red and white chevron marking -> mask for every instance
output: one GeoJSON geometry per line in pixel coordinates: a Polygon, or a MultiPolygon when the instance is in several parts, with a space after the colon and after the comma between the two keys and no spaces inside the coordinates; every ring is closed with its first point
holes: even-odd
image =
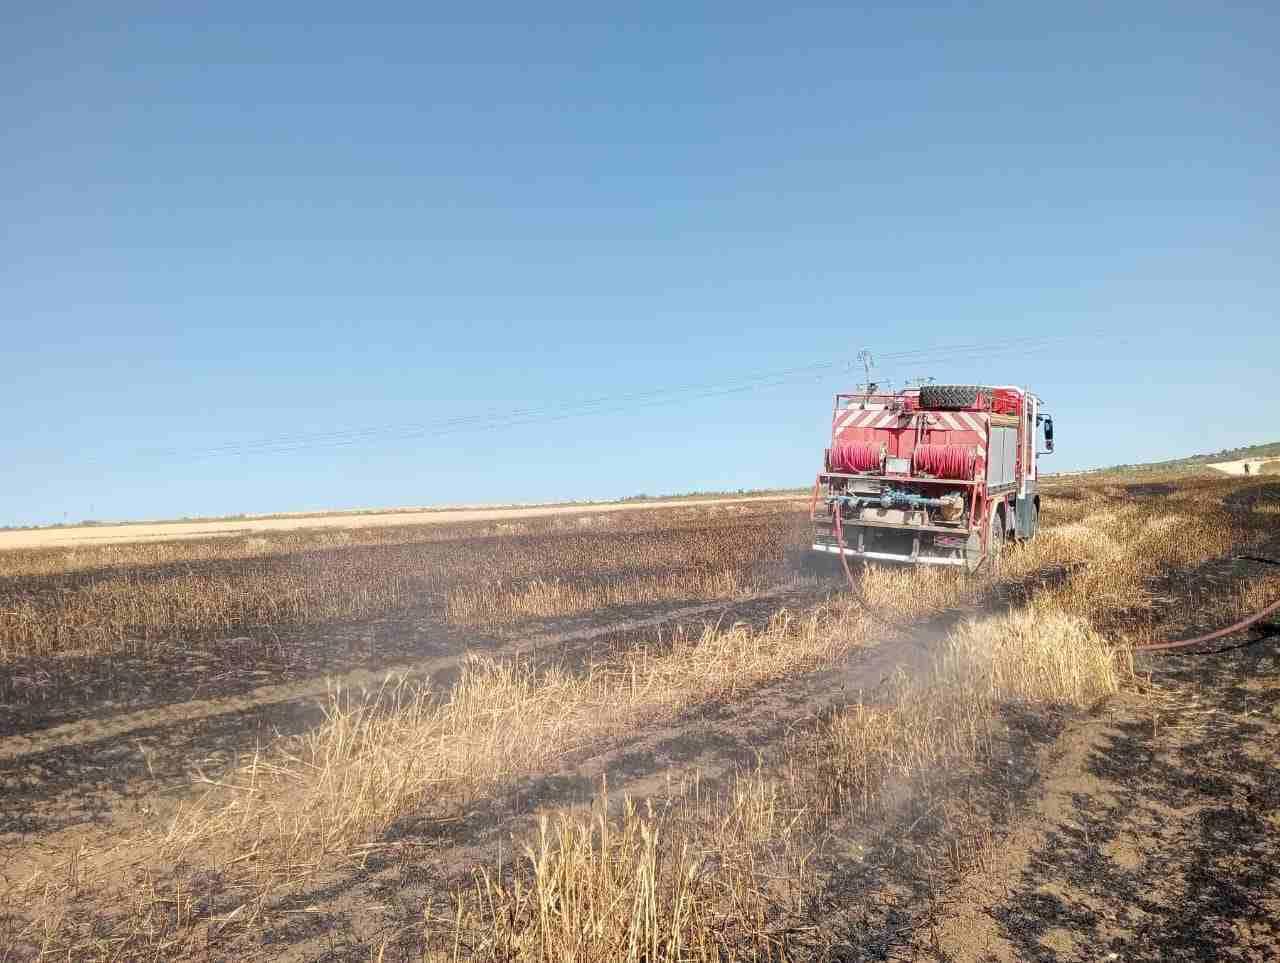
{"type": "Polygon", "coordinates": [[[906,426],[913,413],[889,411],[881,409],[855,409],[836,414],[833,431],[838,432],[848,428],[885,428],[906,426]]]}
{"type": "Polygon", "coordinates": [[[985,441],[988,433],[988,424],[984,417],[964,412],[938,412],[929,414],[932,423],[935,419],[939,426],[951,430],[967,430],[975,432],[985,441]]]}
{"type": "MultiPolygon", "coordinates": [[[[917,412],[887,411],[880,409],[857,409],[837,413],[833,425],[833,435],[846,429],[853,428],[883,429],[908,427],[917,412]]],[[[929,426],[946,430],[973,431],[985,442],[988,432],[987,422],[984,417],[966,412],[925,412],[929,426]]]]}

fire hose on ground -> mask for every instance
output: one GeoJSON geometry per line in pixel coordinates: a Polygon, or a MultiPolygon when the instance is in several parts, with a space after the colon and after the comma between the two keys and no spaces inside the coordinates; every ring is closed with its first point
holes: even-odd
{"type": "MultiPolygon", "coordinates": [[[[1280,598],[1258,612],[1226,627],[1195,637],[1181,640],[1171,641],[1138,643],[1133,646],[1135,651],[1152,652],[1173,652],[1203,644],[1235,633],[1259,622],[1280,610],[1280,598]]],[[[1280,560],[1259,556],[1233,556],[1237,560],[1258,562],[1280,566],[1280,560]]],[[[1191,654],[1214,654],[1212,652],[1191,654]]]]}

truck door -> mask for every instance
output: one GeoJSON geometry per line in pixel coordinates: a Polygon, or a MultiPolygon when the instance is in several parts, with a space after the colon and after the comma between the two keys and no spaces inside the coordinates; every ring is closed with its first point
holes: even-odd
{"type": "Polygon", "coordinates": [[[1023,392],[1022,420],[1019,431],[1021,472],[1015,505],[1015,533],[1020,540],[1034,537],[1038,521],[1038,513],[1035,506],[1038,474],[1036,436],[1036,429],[1038,422],[1038,400],[1028,389],[1023,392]]]}

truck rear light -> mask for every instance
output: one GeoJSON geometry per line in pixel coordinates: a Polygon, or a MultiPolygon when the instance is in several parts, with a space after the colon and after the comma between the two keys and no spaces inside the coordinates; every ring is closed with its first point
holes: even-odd
{"type": "Polygon", "coordinates": [[[950,548],[964,548],[968,540],[966,536],[936,535],[934,538],[934,544],[939,547],[950,548]]]}

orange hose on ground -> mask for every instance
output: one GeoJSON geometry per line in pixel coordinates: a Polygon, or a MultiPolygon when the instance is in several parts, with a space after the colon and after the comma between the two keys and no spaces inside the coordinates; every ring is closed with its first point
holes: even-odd
{"type": "Polygon", "coordinates": [[[836,536],[840,560],[851,591],[856,593],[856,586],[846,557],[839,502],[835,502],[832,507],[835,522],[834,529],[836,536]]]}
{"type": "Polygon", "coordinates": [[[1175,641],[1148,643],[1139,643],[1134,645],[1134,649],[1140,651],[1170,651],[1202,644],[1231,634],[1262,620],[1269,615],[1280,610],[1280,599],[1257,613],[1224,628],[1193,638],[1175,641]]]}

